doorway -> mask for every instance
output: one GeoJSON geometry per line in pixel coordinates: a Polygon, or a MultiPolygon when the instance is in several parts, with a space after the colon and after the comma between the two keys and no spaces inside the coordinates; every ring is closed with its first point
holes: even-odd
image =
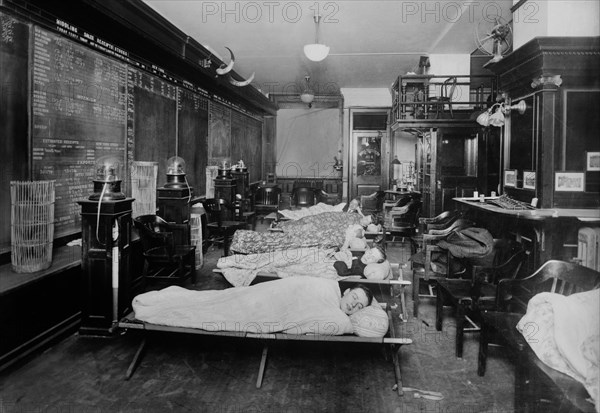
{"type": "Polygon", "coordinates": [[[373,110],[363,109],[351,111],[351,129],[349,151],[350,166],[349,193],[351,199],[364,195],[369,195],[379,190],[387,189],[389,161],[388,122],[388,110],[373,110]]]}

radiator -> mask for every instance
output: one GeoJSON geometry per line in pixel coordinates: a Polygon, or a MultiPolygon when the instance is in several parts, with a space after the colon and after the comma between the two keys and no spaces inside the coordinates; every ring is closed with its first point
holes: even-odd
{"type": "Polygon", "coordinates": [[[600,250],[599,246],[600,238],[600,228],[583,227],[578,230],[578,241],[577,256],[578,262],[582,265],[593,269],[600,272],[600,250]]]}

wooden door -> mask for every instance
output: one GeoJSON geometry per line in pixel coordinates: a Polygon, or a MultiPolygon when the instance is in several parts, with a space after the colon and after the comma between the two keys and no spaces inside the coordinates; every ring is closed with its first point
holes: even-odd
{"type": "Polygon", "coordinates": [[[351,183],[350,187],[351,199],[361,195],[368,195],[374,192],[382,189],[384,178],[383,152],[387,139],[387,133],[383,131],[353,131],[351,138],[351,149],[350,158],[352,163],[351,170],[351,183]]]}
{"type": "Polygon", "coordinates": [[[444,211],[455,208],[453,197],[468,197],[473,196],[474,191],[479,191],[480,187],[478,175],[478,136],[475,128],[439,128],[437,132],[436,147],[437,157],[435,185],[436,189],[435,194],[436,199],[433,214],[436,215],[444,211]]]}

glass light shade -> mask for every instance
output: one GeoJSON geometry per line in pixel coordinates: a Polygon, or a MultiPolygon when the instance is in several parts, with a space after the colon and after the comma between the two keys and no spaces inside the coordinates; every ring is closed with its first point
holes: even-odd
{"type": "Polygon", "coordinates": [[[317,43],[312,44],[308,44],[304,46],[304,52],[307,58],[312,61],[318,62],[324,60],[328,56],[330,48],[323,44],[317,43]]]}
{"type": "Polygon", "coordinates": [[[490,125],[489,118],[490,120],[490,114],[488,110],[486,110],[479,115],[476,120],[477,122],[478,123],[483,126],[486,127],[490,125]]]}
{"type": "Polygon", "coordinates": [[[122,174],[122,161],[119,157],[112,155],[107,155],[97,159],[95,163],[95,181],[108,182],[120,181],[122,174]]]}
{"type": "Polygon", "coordinates": [[[95,163],[95,174],[93,180],[93,188],[94,192],[89,196],[89,200],[97,200],[108,201],[124,199],[125,195],[121,191],[121,182],[123,174],[123,161],[120,157],[113,155],[105,155],[97,159],[95,163]]]}
{"type": "Polygon", "coordinates": [[[312,103],[314,99],[314,95],[312,92],[306,91],[300,95],[300,97],[302,102],[306,104],[308,104],[312,103]]]}
{"type": "Polygon", "coordinates": [[[186,178],[186,163],[181,157],[177,156],[173,156],[168,159],[166,163],[166,168],[167,182],[165,183],[164,188],[189,188],[186,178]]]}
{"type": "Polygon", "coordinates": [[[231,179],[232,175],[231,174],[231,161],[228,159],[224,159],[221,163],[218,168],[218,174],[216,178],[217,179],[231,179]]]}
{"type": "Polygon", "coordinates": [[[186,171],[186,163],[181,157],[177,156],[173,156],[167,160],[166,168],[167,172],[167,175],[185,175],[186,171]]]}
{"type": "Polygon", "coordinates": [[[496,127],[500,127],[504,125],[505,123],[505,119],[504,115],[501,110],[497,110],[496,112],[489,117],[489,124],[496,127]]]}

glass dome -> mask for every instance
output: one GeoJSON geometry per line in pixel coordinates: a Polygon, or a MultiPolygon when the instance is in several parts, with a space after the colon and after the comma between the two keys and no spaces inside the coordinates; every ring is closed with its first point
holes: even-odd
{"type": "Polygon", "coordinates": [[[95,165],[95,176],[94,180],[102,182],[111,182],[120,181],[122,176],[122,169],[123,165],[122,160],[118,157],[114,155],[108,155],[100,157],[96,160],[95,165]]]}
{"type": "Polygon", "coordinates": [[[167,172],[167,175],[185,175],[186,171],[186,162],[181,157],[177,156],[173,156],[167,160],[166,168],[167,172]]]}
{"type": "Polygon", "coordinates": [[[173,156],[167,160],[166,165],[166,173],[167,181],[164,186],[164,188],[186,189],[189,190],[189,186],[187,182],[186,173],[186,163],[183,158],[177,156],[173,156]]]}
{"type": "Polygon", "coordinates": [[[123,160],[119,156],[113,155],[105,155],[97,159],[95,163],[95,172],[93,180],[93,192],[88,199],[93,200],[99,200],[108,201],[124,199],[125,195],[121,191],[121,182],[123,174],[123,160]]]}

